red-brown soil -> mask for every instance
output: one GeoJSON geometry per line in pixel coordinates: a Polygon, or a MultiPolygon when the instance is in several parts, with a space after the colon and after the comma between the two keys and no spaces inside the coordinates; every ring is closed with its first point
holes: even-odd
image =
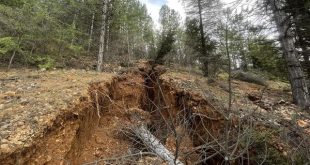
{"type": "MultiPolygon", "coordinates": [[[[130,128],[141,123],[147,124],[152,133],[173,153],[179,151],[178,155],[181,161],[191,164],[205,158],[202,152],[206,152],[211,155],[220,152],[204,163],[221,164],[224,158],[219,156],[224,152],[220,142],[225,139],[225,119],[227,112],[228,93],[225,89],[225,82],[220,80],[210,83],[204,78],[198,75],[180,71],[168,70],[165,74],[165,69],[161,67],[155,67],[145,62],[118,75],[107,73],[97,73],[78,70],[61,70],[40,72],[27,70],[17,70],[0,73],[0,164],[84,164],[88,163],[107,164],[146,164],[155,163],[164,164],[163,160],[150,156],[131,156],[141,152],[148,152],[139,141],[130,135],[130,128]],[[215,148],[205,148],[207,143],[215,148]]],[[[269,88],[239,81],[233,81],[234,100],[231,112],[231,127],[237,127],[245,121],[251,120],[255,124],[253,130],[264,131],[271,129],[285,128],[282,133],[288,134],[294,131],[299,137],[289,137],[305,141],[309,135],[309,115],[290,103],[289,93],[279,88],[275,87],[274,82],[269,88]]],[[[284,141],[281,136],[273,135],[270,144],[282,155],[288,154],[290,147],[295,146],[289,141],[284,141]]],[[[231,149],[236,155],[241,153],[241,148],[232,145],[231,149]]],[[[253,156],[257,150],[248,147],[249,152],[247,156],[253,156]]],[[[231,160],[232,165],[245,161],[239,159],[231,160]]],[[[232,128],[230,133],[239,137],[239,132],[232,128]]],[[[231,137],[230,142],[240,145],[241,142],[231,137]]]]}

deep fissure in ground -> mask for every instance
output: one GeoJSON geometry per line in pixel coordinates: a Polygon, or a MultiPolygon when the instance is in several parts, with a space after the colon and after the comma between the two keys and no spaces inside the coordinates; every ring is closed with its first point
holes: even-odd
{"type": "MultiPolygon", "coordinates": [[[[89,163],[108,158],[140,152],[144,147],[137,148],[133,141],[124,132],[137,124],[136,120],[132,120],[132,116],[139,116],[140,121],[146,123],[153,134],[173,153],[182,161],[190,164],[204,158],[203,152],[215,155],[205,163],[217,163],[223,161],[215,149],[207,148],[201,150],[196,148],[215,139],[219,139],[223,133],[223,116],[219,113],[205,100],[198,95],[192,95],[191,93],[177,89],[171,84],[160,79],[160,75],[165,71],[162,67],[147,63],[137,68],[132,69],[114,78],[113,82],[108,84],[99,82],[91,84],[89,89],[90,99],[86,97],[81,98],[79,104],[75,106],[71,112],[60,115],[56,120],[53,126],[46,129],[44,136],[36,139],[36,143],[30,147],[7,156],[3,161],[8,164],[78,164],[89,163]],[[208,116],[208,118],[202,118],[198,115],[208,116]]],[[[128,163],[128,160],[112,160],[115,161],[124,161],[119,163],[128,163]]],[[[138,163],[139,159],[133,158],[138,163]]],[[[107,162],[103,161],[100,163],[104,164],[107,162]]]]}

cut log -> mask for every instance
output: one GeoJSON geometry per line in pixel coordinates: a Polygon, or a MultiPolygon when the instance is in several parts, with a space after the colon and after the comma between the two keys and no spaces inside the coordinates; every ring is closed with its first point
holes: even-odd
{"type": "Polygon", "coordinates": [[[149,131],[148,130],[145,125],[140,125],[138,126],[137,126],[132,129],[134,133],[148,148],[162,159],[166,161],[170,165],[183,165],[183,164],[180,160],[176,159],[174,155],[167,149],[166,149],[164,145],[162,145],[158,139],[149,131]]]}

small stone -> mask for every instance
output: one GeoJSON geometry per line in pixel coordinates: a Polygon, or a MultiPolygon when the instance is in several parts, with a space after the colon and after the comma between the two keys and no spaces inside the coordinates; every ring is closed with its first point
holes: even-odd
{"type": "Polygon", "coordinates": [[[58,164],[62,165],[66,165],[65,161],[64,160],[60,160],[62,161],[58,164]]]}
{"type": "Polygon", "coordinates": [[[27,105],[29,102],[27,99],[23,98],[22,97],[20,104],[23,105],[27,105]]]}
{"type": "Polygon", "coordinates": [[[4,109],[4,104],[0,104],[0,110],[4,109]]]}
{"type": "Polygon", "coordinates": [[[99,137],[97,137],[95,138],[96,142],[96,143],[101,144],[105,143],[104,142],[104,140],[99,137]]]}
{"type": "Polygon", "coordinates": [[[19,121],[18,123],[17,121],[17,126],[23,126],[25,123],[23,121],[19,121]]]}
{"type": "Polygon", "coordinates": [[[2,139],[1,142],[1,143],[5,144],[4,143],[10,142],[6,139],[2,139]]]}
{"type": "Polygon", "coordinates": [[[282,99],[277,103],[280,104],[285,104],[286,102],[282,99]]]}
{"type": "Polygon", "coordinates": [[[15,141],[14,144],[18,145],[22,145],[24,143],[20,141],[15,141]]]}
{"type": "Polygon", "coordinates": [[[7,144],[1,144],[0,147],[1,150],[4,150],[9,149],[9,145],[7,144]]]}
{"type": "Polygon", "coordinates": [[[298,120],[297,123],[300,127],[304,128],[308,126],[308,122],[307,122],[303,120],[298,120]]]}
{"type": "Polygon", "coordinates": [[[52,160],[52,157],[48,155],[46,160],[48,161],[48,162],[52,160]]]}
{"type": "Polygon", "coordinates": [[[94,153],[94,156],[99,157],[102,155],[102,150],[99,148],[98,147],[94,153]]]}

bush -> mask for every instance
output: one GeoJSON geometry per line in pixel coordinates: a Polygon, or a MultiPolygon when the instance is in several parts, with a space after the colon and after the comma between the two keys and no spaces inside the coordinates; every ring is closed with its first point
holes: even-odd
{"type": "Polygon", "coordinates": [[[83,52],[83,47],[81,46],[74,45],[70,45],[69,47],[69,51],[70,50],[75,54],[73,55],[81,54],[79,53],[83,52]]]}
{"type": "MultiPolygon", "coordinates": [[[[290,148],[285,147],[281,150],[278,149],[273,141],[277,140],[281,141],[285,139],[277,139],[273,138],[281,136],[279,135],[280,131],[270,130],[254,130],[252,133],[253,140],[251,143],[250,148],[251,152],[255,154],[252,158],[256,164],[257,163],[269,165],[277,164],[278,165],[289,165],[293,164],[302,165],[306,165],[308,162],[308,153],[307,148],[304,148],[299,146],[297,146],[301,148],[297,151],[291,152],[290,148]],[[286,156],[284,152],[288,152],[286,156]]],[[[245,146],[247,145],[243,142],[242,141],[241,145],[245,146]]],[[[293,148],[293,145],[289,147],[293,148]]]]}
{"type": "Polygon", "coordinates": [[[3,37],[5,38],[0,38],[0,54],[6,54],[6,53],[15,49],[18,47],[17,44],[12,37],[3,37]]]}
{"type": "Polygon", "coordinates": [[[29,63],[41,69],[51,69],[55,67],[55,60],[50,57],[46,56],[43,57],[39,55],[37,55],[30,57],[29,62],[29,63]]]}
{"type": "Polygon", "coordinates": [[[254,155],[253,159],[255,162],[259,162],[263,164],[275,164],[284,165],[289,164],[287,158],[279,151],[273,146],[271,145],[272,137],[274,133],[269,130],[255,130],[253,133],[253,141],[251,144],[250,148],[255,155],[254,155]]]}

